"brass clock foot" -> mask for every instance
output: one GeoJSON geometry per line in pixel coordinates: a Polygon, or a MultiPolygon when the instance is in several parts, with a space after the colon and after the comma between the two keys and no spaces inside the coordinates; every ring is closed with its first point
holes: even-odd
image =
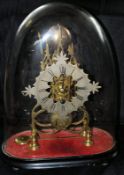
{"type": "Polygon", "coordinates": [[[89,147],[93,145],[92,135],[91,130],[88,130],[86,135],[86,139],[85,143],[84,143],[86,147],[89,147]]]}
{"type": "Polygon", "coordinates": [[[33,151],[35,151],[39,149],[40,145],[38,143],[38,138],[39,136],[37,132],[36,134],[36,129],[33,129],[31,137],[31,140],[29,144],[29,148],[33,151]]]}
{"type": "Polygon", "coordinates": [[[29,148],[33,151],[34,151],[38,150],[40,146],[39,145],[36,141],[34,141],[29,144],[29,148]]]}
{"type": "Polygon", "coordinates": [[[36,135],[34,137],[33,134],[31,140],[29,144],[29,148],[33,151],[34,151],[38,150],[40,146],[39,147],[38,140],[38,139],[36,135]]]}

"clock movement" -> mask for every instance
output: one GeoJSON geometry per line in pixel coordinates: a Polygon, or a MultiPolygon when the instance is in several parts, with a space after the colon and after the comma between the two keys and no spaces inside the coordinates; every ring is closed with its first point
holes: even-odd
{"type": "Polygon", "coordinates": [[[12,52],[6,66],[5,87],[5,106],[6,112],[4,136],[6,137],[2,146],[2,150],[5,160],[14,167],[25,169],[40,169],[64,167],[69,167],[85,165],[94,165],[98,163],[104,164],[117,154],[115,134],[118,95],[117,90],[117,80],[115,60],[113,54],[108,38],[99,22],[87,11],[68,4],[58,3],[54,3],[41,6],[29,14],[20,25],[16,34],[12,52]]]}

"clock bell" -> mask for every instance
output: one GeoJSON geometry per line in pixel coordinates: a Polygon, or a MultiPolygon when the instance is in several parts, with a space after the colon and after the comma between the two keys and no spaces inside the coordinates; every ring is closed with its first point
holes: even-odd
{"type": "Polygon", "coordinates": [[[117,103],[118,99],[117,86],[117,78],[114,57],[107,37],[103,29],[97,20],[90,13],[83,9],[79,9],[73,6],[61,3],[54,3],[41,6],[28,15],[19,27],[15,37],[15,41],[12,52],[8,61],[6,69],[5,84],[5,106],[6,112],[4,136],[5,134],[5,140],[2,146],[3,155],[14,167],[26,169],[44,169],[50,167],[58,167],[77,166],[83,164],[93,164],[99,162],[103,162],[115,156],[117,152],[116,147],[115,131],[117,112],[117,103]]]}

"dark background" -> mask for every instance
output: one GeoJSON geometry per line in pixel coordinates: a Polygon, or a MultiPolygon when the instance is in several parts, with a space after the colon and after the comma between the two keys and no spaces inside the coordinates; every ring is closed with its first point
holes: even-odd
{"type": "MultiPolygon", "coordinates": [[[[67,0],[64,2],[68,3],[75,4],[80,7],[84,7],[97,17],[101,22],[109,34],[113,42],[113,43],[116,53],[119,65],[120,77],[120,115],[120,119],[119,136],[119,140],[120,154],[113,162],[105,171],[103,174],[106,175],[124,175],[124,153],[123,149],[124,145],[124,139],[123,137],[124,131],[123,127],[124,123],[124,0],[72,0],[67,0]]],[[[11,51],[12,47],[12,45],[15,33],[19,25],[26,16],[33,10],[39,6],[45,3],[49,2],[53,2],[52,0],[0,0],[0,131],[1,141],[2,139],[2,134],[3,136],[2,127],[2,121],[4,117],[5,113],[4,114],[3,95],[4,76],[5,72],[5,65],[11,51]]],[[[15,174],[12,172],[10,172],[1,162],[0,167],[0,173],[3,174],[15,174]]],[[[59,2],[57,0],[54,2],[59,2]]],[[[83,175],[83,173],[79,173],[81,174],[83,175]]]]}

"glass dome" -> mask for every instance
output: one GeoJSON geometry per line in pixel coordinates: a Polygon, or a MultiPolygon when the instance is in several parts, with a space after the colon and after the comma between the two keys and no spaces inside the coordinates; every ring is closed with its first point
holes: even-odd
{"type": "Polygon", "coordinates": [[[90,13],[83,9],[78,9],[70,5],[58,3],[53,3],[39,7],[26,17],[20,26],[16,34],[15,41],[12,52],[7,64],[5,82],[5,106],[7,115],[5,121],[5,140],[2,147],[3,152],[6,157],[14,161],[19,160],[23,162],[34,163],[40,160],[43,164],[44,159],[49,161],[69,159],[75,158],[75,160],[80,159],[84,161],[90,159],[108,154],[114,154],[116,146],[115,131],[117,112],[117,81],[115,65],[112,51],[107,37],[103,29],[99,23],[90,13]]]}

